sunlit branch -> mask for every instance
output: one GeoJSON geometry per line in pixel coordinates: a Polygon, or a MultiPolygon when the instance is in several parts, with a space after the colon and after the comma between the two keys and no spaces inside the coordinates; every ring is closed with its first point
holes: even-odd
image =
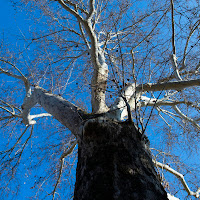
{"type": "Polygon", "coordinates": [[[79,7],[78,5],[79,4],[73,3],[72,2],[68,0],[64,0],[65,3],[72,6],[77,10],[79,10],[83,13],[87,15],[89,14],[86,10],[79,7]]]}
{"type": "Polygon", "coordinates": [[[95,0],[90,0],[89,3],[90,9],[89,14],[87,20],[91,20],[93,18],[95,11],[95,0]]]}
{"type": "Polygon", "coordinates": [[[68,3],[72,3],[70,1],[58,0],[57,0],[63,8],[69,12],[79,20],[83,22],[85,20],[78,14],[79,13],[69,7],[67,4],[68,3]]]}
{"type": "Polygon", "coordinates": [[[131,50],[132,60],[132,73],[133,79],[136,83],[135,70],[135,57],[133,49],[131,50]]]}
{"type": "Polygon", "coordinates": [[[140,101],[138,102],[139,106],[143,106],[141,107],[148,106],[169,106],[181,104],[191,105],[192,104],[191,102],[181,101],[172,100],[167,98],[158,99],[154,98],[150,98],[145,96],[141,96],[139,99],[140,101]]]}
{"type": "Polygon", "coordinates": [[[82,36],[83,39],[88,49],[89,51],[90,49],[90,45],[87,39],[82,26],[81,22],[79,22],[79,26],[82,36]]]}
{"type": "MultiPolygon", "coordinates": [[[[71,1],[58,0],[58,1],[62,6],[62,7],[76,17],[77,21],[84,27],[85,31],[88,36],[90,40],[91,47],[90,49],[91,59],[93,63],[94,69],[94,70],[91,83],[92,95],[92,112],[97,113],[104,112],[108,110],[106,105],[105,102],[105,93],[107,85],[108,70],[108,66],[105,62],[105,58],[102,52],[99,51],[99,47],[97,38],[92,25],[92,19],[96,10],[95,9],[95,1],[93,0],[89,1],[90,10],[86,20],[79,15],[76,8],[74,10],[70,8],[67,4],[71,2],[71,1]]],[[[83,38],[84,39],[86,44],[89,45],[89,42],[86,42],[86,37],[84,33],[82,28],[81,27],[83,38]]]]}
{"type": "Polygon", "coordinates": [[[158,107],[156,107],[156,109],[158,112],[158,114],[161,118],[171,130],[172,127],[166,120],[160,113],[160,111],[158,107]]]}
{"type": "Polygon", "coordinates": [[[154,160],[153,161],[157,167],[160,167],[158,168],[164,169],[169,172],[176,176],[181,182],[184,188],[188,194],[188,195],[195,196],[197,198],[199,198],[200,194],[199,196],[200,192],[200,187],[198,188],[196,192],[191,191],[186,182],[183,175],[170,167],[169,165],[163,164],[154,160]]]}
{"type": "Polygon", "coordinates": [[[33,124],[37,123],[31,118],[30,112],[31,108],[37,104],[37,103],[41,105],[45,110],[66,127],[75,134],[79,133],[79,127],[82,121],[82,117],[85,113],[79,108],[73,104],[64,99],[60,96],[54,95],[48,92],[42,88],[36,85],[31,95],[23,105],[23,123],[27,125],[33,124]]]}
{"type": "Polygon", "coordinates": [[[173,120],[181,127],[184,129],[186,128],[174,117],[180,118],[180,116],[168,111],[161,108],[162,107],[157,107],[155,108],[159,110],[158,111],[163,113],[164,114],[168,116],[173,120]]]}
{"type": "MultiPolygon", "coordinates": [[[[181,77],[182,76],[187,75],[192,75],[190,76],[195,75],[196,75],[200,74],[198,70],[200,66],[200,64],[198,64],[195,69],[196,70],[190,70],[182,72],[179,73],[181,77]]],[[[170,77],[166,77],[159,80],[159,82],[163,82],[171,80],[177,77],[176,76],[175,74],[171,74],[170,77]]],[[[181,69],[180,67],[180,69],[179,72],[181,69]]]]}
{"type": "Polygon", "coordinates": [[[147,91],[154,91],[171,90],[182,90],[188,87],[196,86],[200,86],[200,79],[194,79],[196,80],[181,81],[177,81],[162,83],[150,83],[139,85],[136,87],[136,91],[138,92],[147,91]]]}
{"type": "Polygon", "coordinates": [[[180,117],[186,121],[191,122],[189,123],[193,123],[191,124],[196,127],[196,128],[200,130],[200,125],[198,125],[196,121],[182,113],[180,110],[177,106],[173,106],[173,108],[176,112],[176,113],[180,115],[180,117]]]}
{"type": "Polygon", "coordinates": [[[51,117],[52,115],[48,113],[40,113],[42,114],[30,115],[30,118],[31,120],[37,118],[47,117],[51,117]]]}
{"type": "Polygon", "coordinates": [[[182,81],[182,79],[179,73],[177,62],[177,58],[175,54],[173,54],[173,56],[172,54],[170,58],[171,60],[173,69],[175,76],[177,80],[182,81]]]}

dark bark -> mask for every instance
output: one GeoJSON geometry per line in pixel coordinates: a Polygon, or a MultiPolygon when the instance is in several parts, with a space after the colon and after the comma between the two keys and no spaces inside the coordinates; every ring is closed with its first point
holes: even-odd
{"type": "Polygon", "coordinates": [[[136,129],[133,123],[125,123],[127,122],[120,123],[105,119],[105,121],[100,123],[97,118],[94,120],[90,120],[84,128],[82,140],[79,144],[77,169],[76,176],[76,182],[74,196],[74,200],[120,200],[167,200],[167,195],[159,180],[153,165],[151,156],[145,143],[141,139],[141,134],[136,129]]]}

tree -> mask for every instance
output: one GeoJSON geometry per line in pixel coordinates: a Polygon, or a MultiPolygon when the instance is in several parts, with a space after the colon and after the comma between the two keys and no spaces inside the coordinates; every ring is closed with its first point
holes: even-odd
{"type": "MultiPolygon", "coordinates": [[[[22,0],[13,3],[17,9],[27,9],[30,19],[35,20],[30,27],[30,32],[25,32],[15,48],[3,39],[0,60],[1,85],[0,114],[2,132],[5,136],[6,145],[2,145],[1,158],[1,179],[3,183],[1,190],[7,198],[17,195],[19,185],[18,178],[25,172],[36,199],[63,199],[69,197],[68,191],[66,181],[72,170],[71,166],[78,148],[78,160],[76,172],[76,181],[73,199],[79,199],[176,199],[165,191],[195,198],[199,198],[200,189],[198,183],[198,166],[193,172],[194,162],[189,167],[181,162],[180,147],[184,150],[191,151],[198,150],[199,134],[200,129],[199,120],[199,89],[200,81],[198,77],[200,64],[199,59],[199,1],[159,1],[155,0],[145,1],[113,0],[109,1],[95,0],[82,1],[68,0],[34,0],[30,1],[22,0]],[[164,178],[162,170],[167,170],[175,176],[178,185],[174,185],[164,178]],[[33,184],[28,177],[35,168],[39,171],[35,175],[33,184]],[[192,172],[188,177],[194,193],[189,187],[183,175],[192,172]],[[149,139],[154,140],[158,134],[161,139],[149,146],[149,139]],[[151,127],[157,126],[155,135],[151,127]],[[181,188],[187,193],[181,193],[181,188]],[[179,185],[178,179],[183,184],[179,185]]],[[[188,154],[184,153],[183,158],[188,154]]]]}

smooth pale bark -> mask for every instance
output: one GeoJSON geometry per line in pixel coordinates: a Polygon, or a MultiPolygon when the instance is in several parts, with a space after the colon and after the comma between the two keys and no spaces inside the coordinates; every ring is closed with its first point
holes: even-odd
{"type": "Polygon", "coordinates": [[[141,137],[141,133],[137,131],[133,123],[111,121],[105,118],[91,119],[85,124],[81,141],[79,141],[78,160],[76,175],[76,180],[74,196],[74,200],[100,200],[107,199],[112,200],[116,199],[131,200],[131,199],[138,200],[168,200],[167,195],[158,178],[152,162],[152,159],[147,146],[141,137]]]}
{"type": "Polygon", "coordinates": [[[83,122],[84,118],[83,120],[85,114],[80,108],[71,103],[60,96],[54,95],[48,92],[42,88],[37,86],[36,86],[33,91],[30,97],[27,97],[23,105],[22,104],[23,114],[22,113],[23,122],[27,125],[35,123],[33,122],[35,121],[31,121],[31,118],[30,111],[33,106],[38,103],[40,105],[50,114],[62,124],[68,128],[77,138],[78,136],[82,121],[83,122]]]}
{"type": "Polygon", "coordinates": [[[184,89],[188,87],[196,86],[200,86],[200,79],[196,79],[194,80],[182,81],[178,81],[162,83],[149,83],[137,86],[136,89],[137,92],[150,91],[154,91],[171,90],[180,90],[184,89]]]}
{"type": "Polygon", "coordinates": [[[92,111],[94,113],[102,113],[108,111],[108,107],[106,105],[105,98],[105,94],[107,86],[108,72],[108,67],[105,61],[105,57],[104,53],[101,49],[100,46],[101,46],[99,42],[94,28],[95,26],[93,18],[96,11],[95,4],[95,0],[90,0],[89,3],[89,12],[78,7],[80,6],[70,1],[58,0],[58,3],[68,12],[76,18],[80,26],[80,30],[82,34],[82,38],[88,48],[88,52],[90,53],[93,66],[93,71],[91,83],[91,91],[92,99],[91,97],[92,111]],[[86,14],[83,16],[77,11],[79,10],[82,12],[86,14]]]}

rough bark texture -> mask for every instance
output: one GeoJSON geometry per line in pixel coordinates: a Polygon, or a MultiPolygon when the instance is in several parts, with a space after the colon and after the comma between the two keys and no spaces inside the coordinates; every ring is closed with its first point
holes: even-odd
{"type": "Polygon", "coordinates": [[[121,123],[108,120],[101,121],[97,119],[95,120],[89,120],[84,128],[82,140],[79,144],[78,159],[74,200],[103,200],[107,199],[112,200],[133,200],[167,200],[167,195],[159,180],[155,171],[149,151],[145,144],[141,139],[141,134],[136,129],[134,125],[126,122],[121,123]]]}

